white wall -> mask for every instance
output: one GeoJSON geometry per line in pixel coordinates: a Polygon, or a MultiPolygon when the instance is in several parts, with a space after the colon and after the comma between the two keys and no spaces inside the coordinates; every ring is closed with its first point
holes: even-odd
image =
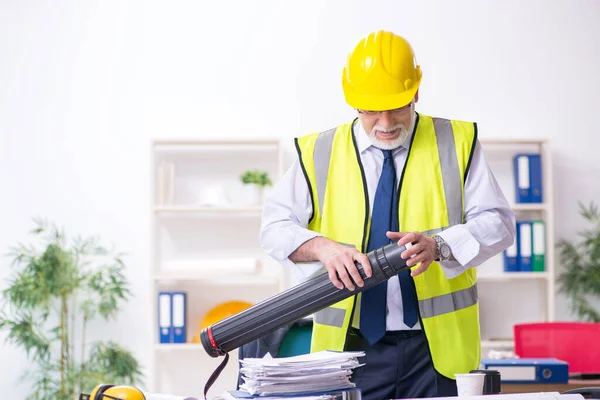
{"type": "MultiPolygon", "coordinates": [[[[425,73],[418,108],[423,113],[479,121],[481,137],[500,136],[549,137],[553,140],[555,167],[556,237],[571,237],[582,225],[576,209],[576,200],[600,200],[600,164],[598,157],[600,123],[595,115],[600,91],[599,3],[594,1],[375,1],[213,1],[209,2],[105,1],[48,1],[26,2],[15,0],[0,2],[0,169],[2,222],[0,232],[0,253],[5,254],[10,246],[25,238],[33,216],[45,216],[63,225],[71,234],[96,234],[130,254],[126,257],[135,295],[116,323],[94,326],[94,338],[122,336],[122,343],[132,349],[143,363],[150,357],[148,274],[150,213],[149,144],[151,138],[195,136],[278,136],[288,139],[288,153],[291,157],[292,136],[329,128],[354,116],[343,100],[339,76],[347,53],[360,36],[374,29],[389,29],[409,38],[425,73]]],[[[19,350],[0,344],[0,392],[7,398],[24,398],[28,388],[15,382],[27,363],[19,350]]],[[[9,273],[7,257],[0,260],[1,289],[9,273]]],[[[567,305],[557,302],[558,319],[571,319],[567,305]]]]}

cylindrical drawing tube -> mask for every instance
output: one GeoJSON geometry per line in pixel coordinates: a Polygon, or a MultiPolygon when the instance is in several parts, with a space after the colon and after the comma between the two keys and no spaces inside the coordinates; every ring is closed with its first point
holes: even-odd
{"type": "Polygon", "coordinates": [[[322,274],[290,288],[251,307],[203,329],[200,336],[203,347],[208,354],[213,357],[221,356],[233,350],[267,334],[285,325],[314,313],[351,296],[361,292],[389,279],[408,267],[401,254],[408,247],[400,246],[395,242],[366,253],[372,267],[372,276],[367,278],[360,263],[355,263],[364,281],[363,287],[355,286],[355,290],[337,289],[330,280],[328,274],[322,274]]]}

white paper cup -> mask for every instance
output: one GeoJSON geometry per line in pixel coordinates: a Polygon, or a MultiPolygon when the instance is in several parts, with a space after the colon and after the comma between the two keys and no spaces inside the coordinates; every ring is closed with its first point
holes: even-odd
{"type": "Polygon", "coordinates": [[[483,394],[483,390],[485,374],[483,373],[466,373],[462,374],[455,374],[458,395],[459,397],[466,396],[475,396],[483,394]]]}

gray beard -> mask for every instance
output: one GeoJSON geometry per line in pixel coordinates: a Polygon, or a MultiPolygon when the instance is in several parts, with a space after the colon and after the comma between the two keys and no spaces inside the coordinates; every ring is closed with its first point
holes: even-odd
{"type": "Polygon", "coordinates": [[[413,113],[411,120],[409,129],[408,129],[402,125],[398,127],[391,127],[393,128],[388,130],[400,129],[400,135],[395,139],[390,141],[386,141],[378,139],[375,132],[375,131],[379,129],[372,128],[374,129],[367,135],[372,145],[383,150],[392,150],[397,148],[401,146],[406,140],[410,133],[414,128],[416,117],[413,113]]]}
{"type": "Polygon", "coordinates": [[[405,127],[401,127],[400,135],[396,139],[392,140],[388,140],[384,141],[377,138],[375,132],[371,132],[368,136],[370,141],[372,145],[383,150],[392,150],[399,147],[405,142],[408,135],[408,131],[405,127]]]}

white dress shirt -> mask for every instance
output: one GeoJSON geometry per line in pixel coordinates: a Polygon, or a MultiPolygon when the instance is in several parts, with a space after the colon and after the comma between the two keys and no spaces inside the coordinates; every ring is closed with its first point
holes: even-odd
{"type": "MultiPolygon", "coordinates": [[[[465,195],[464,204],[467,222],[449,228],[439,233],[449,246],[455,259],[440,264],[448,280],[457,276],[472,266],[477,266],[508,247],[514,242],[515,232],[515,216],[484,158],[481,146],[477,141],[465,185],[465,195]]],[[[324,270],[321,262],[295,263],[287,257],[305,242],[322,234],[306,229],[312,210],[310,194],[298,160],[296,160],[275,187],[264,203],[260,239],[263,250],[286,267],[293,268],[297,281],[303,281],[324,270]]],[[[361,123],[357,121],[354,130],[368,188],[369,202],[372,211],[373,201],[384,159],[382,151],[372,145],[361,123]]],[[[415,327],[410,328],[403,323],[402,300],[398,279],[389,279],[387,291],[387,330],[421,329],[418,322],[415,327]]],[[[406,159],[408,146],[412,136],[412,131],[404,143],[393,151],[397,183],[398,185],[406,159]]]]}

